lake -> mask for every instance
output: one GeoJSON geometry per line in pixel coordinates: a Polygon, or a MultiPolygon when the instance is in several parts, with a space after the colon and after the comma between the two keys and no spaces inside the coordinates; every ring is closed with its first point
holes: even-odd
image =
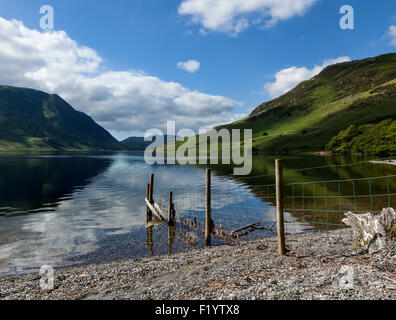
{"type": "MultiPolygon", "coordinates": [[[[174,241],[169,243],[167,225],[160,225],[152,230],[152,241],[147,240],[145,199],[150,173],[155,173],[154,199],[166,208],[169,192],[173,191],[177,215],[195,217],[200,221],[204,221],[206,168],[198,166],[160,165],[150,166],[146,164],[142,153],[119,153],[94,155],[58,155],[0,156],[0,278],[35,271],[45,264],[56,268],[84,264],[114,261],[180,252],[205,245],[201,232],[182,232],[178,229],[174,241]]],[[[213,165],[213,192],[212,198],[213,216],[216,226],[222,224],[227,231],[252,223],[259,222],[268,229],[276,219],[276,213],[272,199],[263,195],[261,186],[274,183],[274,156],[254,156],[252,173],[250,177],[236,177],[232,175],[232,166],[213,165]]],[[[281,157],[284,161],[286,183],[389,176],[396,175],[396,166],[367,163],[365,158],[353,157],[323,157],[310,155],[281,157]]],[[[309,218],[286,212],[287,232],[292,233],[321,230],[309,218]]],[[[272,232],[265,230],[248,235],[246,239],[274,236],[272,232]]],[[[390,183],[388,194],[396,193],[396,185],[393,178],[390,183]]],[[[221,244],[221,240],[215,240],[215,245],[221,244]]],[[[382,210],[380,202],[377,209],[382,210]]]]}

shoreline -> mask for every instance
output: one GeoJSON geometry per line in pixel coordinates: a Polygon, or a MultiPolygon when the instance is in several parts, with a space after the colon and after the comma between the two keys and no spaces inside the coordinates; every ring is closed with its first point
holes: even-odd
{"type": "Polygon", "coordinates": [[[159,256],[135,260],[55,270],[54,291],[40,291],[40,275],[27,275],[0,280],[0,300],[196,300],[338,300],[342,299],[365,300],[396,300],[396,242],[390,242],[385,250],[372,255],[356,255],[351,229],[333,231],[293,235],[287,237],[287,247],[291,250],[287,256],[280,256],[276,253],[277,243],[274,238],[243,242],[238,246],[223,246],[201,249],[169,256],[159,256]],[[352,268],[354,277],[352,290],[344,288],[339,284],[343,276],[341,270],[346,267],[352,268]]]}
{"type": "Polygon", "coordinates": [[[377,164],[381,164],[392,165],[396,166],[396,160],[392,160],[388,161],[369,161],[372,163],[377,164]]]}

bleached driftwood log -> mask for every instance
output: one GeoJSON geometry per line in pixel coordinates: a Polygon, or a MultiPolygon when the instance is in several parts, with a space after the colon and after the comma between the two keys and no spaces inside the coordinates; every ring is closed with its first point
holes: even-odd
{"type": "Polygon", "coordinates": [[[355,214],[351,212],[344,214],[348,218],[343,219],[343,223],[351,227],[352,227],[354,234],[357,238],[359,246],[362,247],[367,247],[368,250],[373,242],[375,242],[379,250],[383,249],[385,244],[386,239],[388,236],[391,237],[391,229],[396,227],[396,214],[393,208],[383,209],[382,214],[374,215],[370,213],[364,214],[355,214]]]}

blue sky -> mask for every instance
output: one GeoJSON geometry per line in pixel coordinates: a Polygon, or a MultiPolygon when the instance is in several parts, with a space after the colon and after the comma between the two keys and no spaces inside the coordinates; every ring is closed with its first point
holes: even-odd
{"type": "MultiPolygon", "coordinates": [[[[306,0],[311,2],[303,11],[280,18],[271,26],[266,25],[275,15],[265,14],[260,7],[230,18],[223,24],[216,22],[217,16],[210,16],[211,24],[204,21],[205,16],[212,13],[204,8],[193,22],[192,14],[181,14],[180,9],[183,0],[152,0],[74,1],[0,0],[1,18],[8,21],[15,19],[22,22],[26,28],[44,33],[40,28],[40,7],[45,4],[53,6],[55,13],[55,32],[62,31],[79,45],[92,48],[101,60],[94,75],[109,71],[120,72],[133,70],[155,78],[166,84],[176,83],[189,93],[197,92],[211,96],[220,96],[228,100],[220,101],[219,118],[216,117],[217,104],[211,100],[200,109],[193,110],[190,117],[198,119],[202,110],[202,119],[195,124],[193,119],[188,121],[181,117],[172,116],[177,108],[188,109],[193,100],[182,97],[186,104],[177,105],[176,109],[164,102],[162,111],[152,109],[146,118],[127,123],[123,120],[149,107],[144,105],[152,101],[142,97],[140,103],[131,105],[129,114],[124,100],[119,110],[104,110],[111,103],[111,99],[96,112],[95,106],[86,107],[83,100],[73,95],[65,88],[65,84],[48,85],[43,78],[25,81],[3,75],[0,79],[2,84],[24,84],[49,91],[56,91],[76,108],[87,112],[120,139],[132,134],[140,134],[150,127],[149,115],[158,112],[162,115],[157,122],[178,119],[181,127],[185,123],[196,130],[198,126],[212,125],[203,120],[209,118],[215,123],[243,116],[253,108],[282,92],[268,92],[268,85],[275,81],[274,75],[287,68],[296,67],[297,72],[301,68],[312,71],[315,66],[323,66],[325,60],[347,57],[351,59],[358,59],[396,51],[396,47],[391,45],[392,37],[384,37],[391,26],[396,25],[396,2],[388,0],[371,1],[306,0]],[[355,30],[343,30],[339,27],[340,7],[345,4],[352,5],[355,12],[355,30]],[[177,68],[177,63],[196,59],[200,64],[200,69],[193,73],[177,68]],[[238,20],[249,22],[249,26],[237,33],[233,29],[238,20]],[[111,111],[118,115],[112,118],[111,111]]],[[[154,101],[170,98],[160,94],[154,101]]],[[[133,99],[135,89],[128,93],[128,98],[133,99]]],[[[218,19],[227,19],[220,11],[218,19]]],[[[199,0],[184,0],[184,2],[199,2],[199,0]]],[[[154,83],[151,90],[157,90],[154,83]]],[[[3,41],[14,41],[9,38],[3,41]]]]}

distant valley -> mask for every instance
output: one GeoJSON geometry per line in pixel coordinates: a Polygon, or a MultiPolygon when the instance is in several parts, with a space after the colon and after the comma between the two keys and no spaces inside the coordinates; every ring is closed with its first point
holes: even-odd
{"type": "MultiPolygon", "coordinates": [[[[145,137],[130,137],[120,142],[130,151],[145,151],[147,147],[149,147],[155,140],[154,136],[152,141],[145,141],[145,137]]],[[[164,143],[165,143],[176,140],[174,139],[176,138],[165,135],[164,137],[163,135],[164,143]]]]}

